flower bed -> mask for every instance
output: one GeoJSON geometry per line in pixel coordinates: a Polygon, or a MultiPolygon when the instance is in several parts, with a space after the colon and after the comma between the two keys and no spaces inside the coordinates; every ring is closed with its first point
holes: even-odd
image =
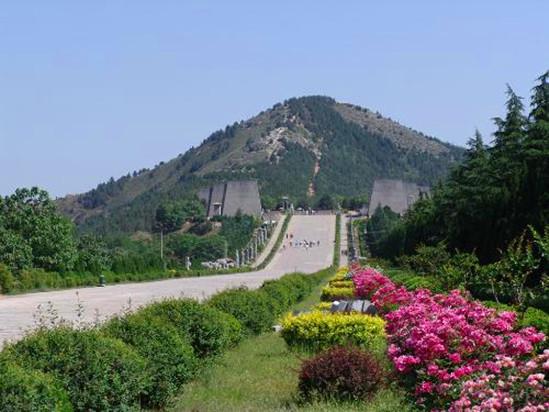
{"type": "MultiPolygon", "coordinates": [[[[436,294],[424,289],[411,292],[402,286],[398,286],[376,269],[365,268],[355,272],[353,279],[358,297],[371,299],[381,313],[385,313],[386,328],[389,345],[388,354],[396,370],[413,389],[417,401],[427,407],[446,410],[451,406],[453,411],[470,410],[537,410],[532,408],[539,405],[543,411],[543,395],[547,398],[547,381],[542,372],[527,374],[527,363],[533,368],[532,358],[536,349],[545,339],[544,334],[531,327],[517,329],[515,313],[490,309],[478,302],[469,300],[458,291],[453,291],[448,294],[436,294]],[[494,399],[491,409],[471,409],[474,405],[478,406],[487,398],[494,399]],[[516,389],[532,382],[526,395],[516,395],[516,389]],[[502,402],[507,396],[515,403],[510,405],[502,402]],[[513,368],[504,367],[506,360],[513,362],[513,368]],[[492,393],[494,385],[502,391],[492,393]]],[[[545,371],[549,368],[546,360],[541,359],[545,371]]]]}

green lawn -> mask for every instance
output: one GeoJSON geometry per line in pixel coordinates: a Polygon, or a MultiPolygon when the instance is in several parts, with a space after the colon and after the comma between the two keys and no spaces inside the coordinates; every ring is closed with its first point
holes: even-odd
{"type": "MultiPolygon", "coordinates": [[[[176,411],[208,412],[283,411],[320,411],[341,412],[345,411],[388,412],[396,411],[405,412],[411,409],[402,392],[395,388],[390,388],[379,391],[373,399],[366,403],[351,403],[327,402],[302,405],[297,397],[297,375],[301,361],[306,355],[290,352],[283,340],[277,333],[269,333],[247,339],[237,347],[227,352],[214,364],[202,372],[200,377],[184,387],[180,396],[174,400],[169,410],[176,411]]],[[[296,306],[295,310],[305,310],[319,301],[321,289],[325,282],[321,282],[309,297],[296,306]]]]}

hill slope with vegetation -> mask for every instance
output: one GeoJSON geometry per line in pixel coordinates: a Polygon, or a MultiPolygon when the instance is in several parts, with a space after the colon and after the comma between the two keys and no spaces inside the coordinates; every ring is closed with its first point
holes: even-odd
{"type": "Polygon", "coordinates": [[[59,199],[57,203],[61,211],[75,221],[83,232],[93,232],[105,234],[120,232],[130,233],[139,230],[151,230],[154,223],[154,212],[161,202],[178,200],[191,196],[198,188],[211,183],[231,179],[258,179],[264,207],[274,208],[281,196],[288,196],[295,204],[314,205],[324,196],[354,196],[369,193],[375,178],[400,178],[431,185],[446,176],[450,166],[461,158],[463,150],[403,126],[370,110],[347,104],[339,103],[329,97],[311,96],[291,99],[278,104],[250,119],[236,123],[212,134],[201,145],[151,169],[144,169],[101,184],[89,192],[59,199]]]}

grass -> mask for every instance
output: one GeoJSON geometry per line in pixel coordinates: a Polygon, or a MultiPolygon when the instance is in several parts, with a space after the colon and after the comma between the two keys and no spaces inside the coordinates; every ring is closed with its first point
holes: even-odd
{"type": "Polygon", "coordinates": [[[283,339],[277,333],[268,333],[246,340],[236,348],[226,353],[219,362],[203,372],[199,379],[185,386],[182,395],[175,400],[169,410],[174,411],[210,412],[223,411],[232,412],[243,411],[332,411],[336,412],[351,411],[387,412],[392,411],[406,412],[412,409],[401,391],[391,387],[380,391],[368,402],[319,402],[302,404],[297,397],[297,375],[303,355],[289,351],[283,339]]]}
{"type": "MultiPolygon", "coordinates": [[[[364,411],[369,412],[406,412],[412,410],[411,404],[405,399],[404,392],[393,386],[378,391],[369,402],[348,402],[332,401],[308,403],[300,402],[297,391],[298,373],[301,362],[308,355],[290,351],[279,334],[273,332],[246,339],[238,346],[227,352],[216,362],[203,371],[197,379],[184,387],[181,395],[173,400],[168,410],[173,411],[206,412],[251,412],[255,411],[290,412],[324,412],[364,411]]],[[[340,219],[338,215],[336,230],[336,238],[333,270],[325,270],[325,276],[308,297],[292,308],[298,311],[306,311],[319,302],[322,289],[339,264],[340,219]]]]}
{"type": "MultiPolygon", "coordinates": [[[[214,411],[238,412],[254,411],[307,412],[311,411],[342,412],[346,411],[389,412],[397,411],[402,412],[413,411],[410,403],[406,401],[404,392],[395,387],[380,390],[369,402],[343,402],[335,401],[329,402],[301,403],[297,395],[298,372],[301,362],[307,355],[290,351],[278,333],[267,333],[244,341],[237,347],[224,354],[219,361],[204,371],[198,379],[185,386],[181,395],[173,401],[169,411],[216,412],[214,411]]],[[[294,310],[306,310],[319,301],[320,294],[325,282],[321,282],[305,300],[294,306],[294,310]]],[[[333,272],[326,274],[326,281],[332,276],[333,272]]]]}

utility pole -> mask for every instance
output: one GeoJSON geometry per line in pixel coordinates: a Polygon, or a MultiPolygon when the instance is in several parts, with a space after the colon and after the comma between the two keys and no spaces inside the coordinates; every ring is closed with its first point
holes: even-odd
{"type": "Polygon", "coordinates": [[[161,228],[160,233],[160,256],[162,261],[164,261],[163,244],[163,228],[161,228]]]}

